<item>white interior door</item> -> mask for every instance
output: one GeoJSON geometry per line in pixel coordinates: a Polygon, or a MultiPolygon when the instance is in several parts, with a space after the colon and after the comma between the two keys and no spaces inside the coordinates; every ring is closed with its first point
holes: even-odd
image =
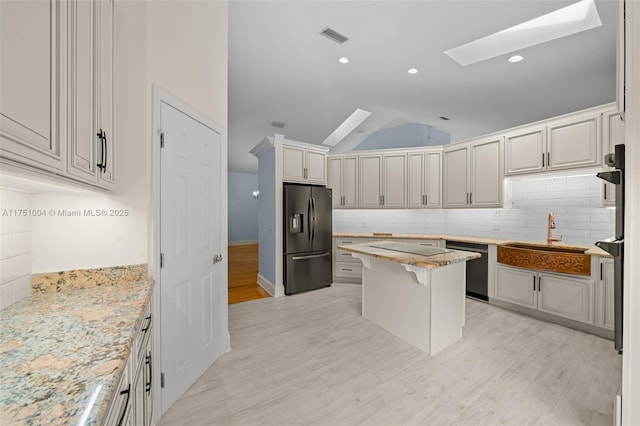
{"type": "Polygon", "coordinates": [[[222,169],[222,138],[220,133],[162,101],[160,108],[160,123],[164,138],[164,146],[161,150],[160,193],[160,250],[163,256],[163,265],[160,270],[161,286],[161,370],[164,375],[164,387],[161,391],[162,410],[166,411],[224,351],[221,321],[225,316],[226,296],[223,262],[213,262],[214,257],[223,253],[221,245],[222,169]]]}

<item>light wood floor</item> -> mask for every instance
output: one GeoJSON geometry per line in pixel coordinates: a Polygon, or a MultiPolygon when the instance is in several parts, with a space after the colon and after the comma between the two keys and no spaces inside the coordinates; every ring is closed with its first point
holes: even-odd
{"type": "Polygon", "coordinates": [[[611,425],[612,398],[620,384],[621,358],[614,350],[611,341],[553,324],[530,318],[473,300],[467,300],[467,317],[463,340],[431,357],[361,317],[361,289],[359,285],[335,284],[328,288],[287,297],[263,299],[229,306],[229,315],[232,350],[220,358],[170,409],[160,420],[159,425],[392,425],[411,424],[434,425],[611,425]]]}
{"type": "Polygon", "coordinates": [[[263,298],[271,296],[257,284],[258,264],[258,244],[247,244],[245,245],[232,245],[228,246],[228,254],[229,258],[228,267],[228,303],[230,304],[263,298]]]}

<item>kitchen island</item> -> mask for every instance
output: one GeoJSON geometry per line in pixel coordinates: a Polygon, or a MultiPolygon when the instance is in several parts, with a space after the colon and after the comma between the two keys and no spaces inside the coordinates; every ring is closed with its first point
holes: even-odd
{"type": "Polygon", "coordinates": [[[339,249],[349,252],[363,261],[362,300],[362,316],[427,353],[433,355],[462,338],[462,328],[465,322],[465,286],[466,276],[465,261],[481,257],[478,253],[455,250],[433,249],[429,251],[416,245],[412,249],[411,244],[399,245],[395,243],[381,241],[340,246],[339,249]]]}

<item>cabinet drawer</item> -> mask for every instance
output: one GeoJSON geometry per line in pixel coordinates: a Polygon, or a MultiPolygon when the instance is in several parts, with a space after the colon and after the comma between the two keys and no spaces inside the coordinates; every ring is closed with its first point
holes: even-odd
{"type": "Polygon", "coordinates": [[[340,277],[344,277],[361,278],[362,276],[362,264],[347,263],[341,262],[336,262],[335,271],[335,275],[340,277]]]}

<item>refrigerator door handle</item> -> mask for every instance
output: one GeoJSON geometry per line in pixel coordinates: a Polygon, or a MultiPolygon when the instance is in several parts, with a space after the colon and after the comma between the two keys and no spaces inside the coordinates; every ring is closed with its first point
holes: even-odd
{"type": "Polygon", "coordinates": [[[312,234],[313,224],[312,220],[313,215],[312,200],[310,197],[308,200],[308,215],[307,213],[308,221],[308,237],[309,241],[312,241],[312,234]]]}
{"type": "Polygon", "coordinates": [[[295,256],[290,259],[294,260],[301,260],[308,259],[325,257],[331,255],[331,252],[326,252],[322,254],[309,255],[301,256],[295,256]]]}
{"type": "Polygon", "coordinates": [[[312,225],[311,230],[311,240],[312,242],[315,238],[315,223],[316,219],[315,204],[315,198],[312,197],[310,200],[311,200],[312,215],[311,220],[312,225]]]}

